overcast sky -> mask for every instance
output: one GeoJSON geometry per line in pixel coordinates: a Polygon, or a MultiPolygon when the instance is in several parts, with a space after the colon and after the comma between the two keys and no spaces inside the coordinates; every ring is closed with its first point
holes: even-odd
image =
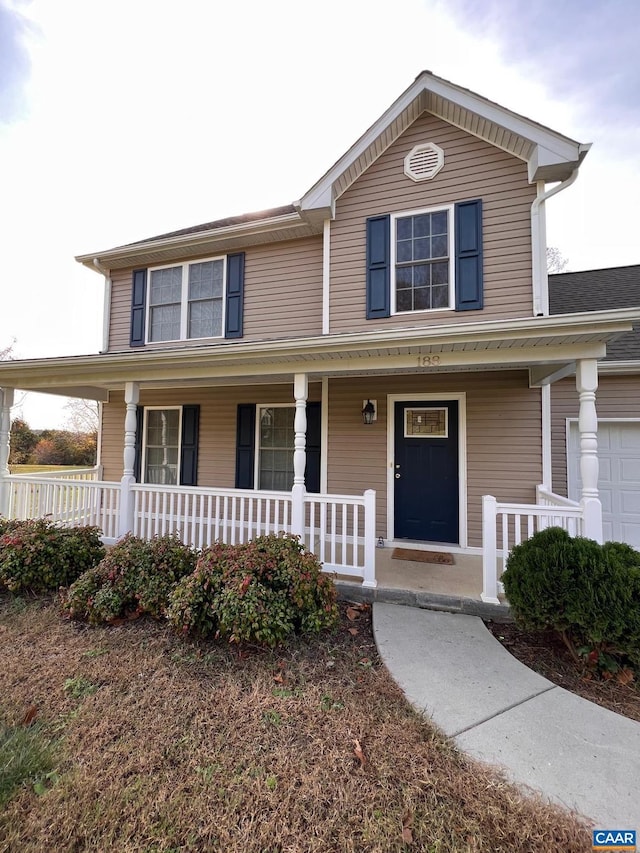
{"type": "MultiPolygon", "coordinates": [[[[339,0],[307,5],[295,0],[237,0],[226,4],[195,0],[168,3],[157,0],[0,0],[0,219],[3,274],[0,295],[0,350],[15,338],[14,355],[24,358],[97,352],[101,344],[102,278],[77,265],[74,256],[230,215],[286,204],[300,197],[425,68],[580,141],[594,143],[575,185],[548,204],[549,245],[557,245],[573,270],[640,263],[636,200],[640,195],[640,3],[635,0],[339,0]]],[[[36,395],[29,395],[21,411],[34,428],[58,425],[64,418],[59,406],[43,406],[36,395]]]]}

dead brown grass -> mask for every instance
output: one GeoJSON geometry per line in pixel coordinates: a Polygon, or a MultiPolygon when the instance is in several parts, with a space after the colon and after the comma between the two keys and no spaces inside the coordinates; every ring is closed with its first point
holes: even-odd
{"type": "Polygon", "coordinates": [[[21,613],[9,599],[0,597],[0,712],[16,723],[29,707],[37,706],[39,719],[63,735],[57,782],[41,797],[25,787],[0,816],[0,851],[229,851],[283,853],[347,851],[493,851],[553,853],[591,850],[589,832],[575,816],[525,796],[490,770],[467,759],[409,707],[377,658],[367,610],[354,622],[345,619],[338,633],[314,643],[298,642],[274,652],[189,644],[158,623],[134,622],[115,628],[84,628],[62,619],[55,602],[31,602],[21,613]],[[100,689],[75,699],[64,681],[83,678],[100,689]]]}

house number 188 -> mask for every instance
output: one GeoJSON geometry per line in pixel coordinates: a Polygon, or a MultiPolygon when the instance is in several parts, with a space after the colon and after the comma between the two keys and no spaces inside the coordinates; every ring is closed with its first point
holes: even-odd
{"type": "Polygon", "coordinates": [[[418,356],[418,367],[432,367],[439,366],[441,362],[440,356],[436,355],[431,356],[418,356]]]}

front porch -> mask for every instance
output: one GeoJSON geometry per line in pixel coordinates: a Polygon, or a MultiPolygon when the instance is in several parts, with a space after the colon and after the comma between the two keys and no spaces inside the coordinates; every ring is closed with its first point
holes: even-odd
{"type": "Polygon", "coordinates": [[[105,543],[112,544],[128,532],[143,538],[173,533],[194,548],[202,549],[217,540],[232,544],[244,542],[263,534],[286,532],[299,535],[306,547],[317,555],[325,571],[350,584],[351,594],[370,599],[377,586],[385,591],[386,600],[402,593],[430,599],[432,603],[457,609],[459,600],[497,605],[503,603],[500,576],[510,549],[537,531],[552,525],[562,526],[573,535],[582,535],[586,528],[584,507],[538,487],[536,505],[498,504],[491,495],[483,499],[483,547],[465,549],[444,544],[399,541],[389,542],[376,535],[376,493],[370,489],[361,496],[312,494],[294,486],[291,492],[274,492],[158,486],[136,483],[99,481],[97,468],[41,475],[6,475],[0,482],[0,514],[12,520],[45,517],[65,526],[95,525],[102,530],[105,543]],[[439,562],[440,555],[450,555],[450,563],[439,562]],[[421,558],[425,551],[433,552],[426,561],[421,558]]]}
{"type": "Polygon", "coordinates": [[[241,542],[266,532],[298,534],[329,571],[371,590],[381,586],[463,596],[497,605],[503,563],[512,546],[553,523],[601,541],[602,523],[598,487],[597,420],[595,405],[599,358],[605,354],[604,340],[628,326],[627,320],[575,321],[571,336],[550,317],[466,330],[392,332],[383,344],[374,335],[345,336],[331,343],[289,342],[274,353],[249,344],[136,354],[136,381],[131,380],[132,353],[0,365],[0,514],[14,519],[45,515],[62,524],[97,524],[109,543],[130,532],[142,537],[173,532],[198,549],[214,541],[241,542]],[[13,387],[90,397],[102,401],[101,455],[97,471],[73,477],[10,476],[8,466],[13,387]],[[582,493],[579,504],[552,492],[549,385],[576,370],[582,493]],[[453,552],[454,568],[392,559],[393,546],[453,552]],[[364,421],[362,410],[369,402],[374,406],[375,419],[364,421]],[[414,535],[415,522],[427,524],[427,534],[414,535]],[[411,444],[434,451],[411,456],[411,444]],[[285,462],[270,463],[279,454],[285,462]]]}

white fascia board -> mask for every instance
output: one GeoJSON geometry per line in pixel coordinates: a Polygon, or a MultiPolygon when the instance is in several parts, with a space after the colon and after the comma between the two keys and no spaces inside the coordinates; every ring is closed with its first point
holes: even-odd
{"type": "Polygon", "coordinates": [[[638,374],[640,379],[640,360],[620,360],[618,361],[608,361],[599,362],[598,367],[599,374],[638,374]]]}
{"type": "Polygon", "coordinates": [[[430,76],[422,74],[414,82],[351,147],[325,174],[322,178],[307,191],[300,201],[300,205],[303,210],[318,207],[326,207],[328,201],[332,202],[332,187],[335,180],[356,160],[362,155],[384,130],[391,123],[419,96],[424,89],[423,78],[430,76]]]}
{"type": "MultiPolygon", "coordinates": [[[[532,142],[541,150],[537,157],[547,166],[554,164],[579,164],[589,147],[545,127],[465,89],[427,72],[422,72],[414,82],[359,139],[300,200],[301,209],[325,207],[332,201],[332,187],[334,182],[377,138],[410,104],[425,92],[433,93],[502,127],[532,142]]],[[[534,175],[538,169],[537,164],[533,170],[534,175]]]]}
{"type": "MultiPolygon", "coordinates": [[[[543,354],[538,346],[536,362],[584,357],[589,347],[594,347],[589,357],[602,358],[601,342],[632,329],[632,320],[640,321],[640,308],[580,314],[532,318],[448,326],[354,333],[287,340],[230,344],[202,347],[141,350],[83,356],[71,356],[0,363],[0,386],[27,388],[46,385],[62,387],[66,385],[115,382],[130,374],[133,364],[138,375],[151,371],[196,370],[211,371],[213,364],[222,375],[227,365],[229,371],[253,369],[257,375],[270,371],[278,374],[298,359],[309,372],[317,371],[325,358],[337,369],[344,369],[352,354],[363,372],[369,372],[358,353],[403,347],[425,352],[450,344],[499,343],[536,338],[541,342],[555,336],[596,335],[596,341],[575,344],[575,352],[568,349],[572,344],[555,345],[557,352],[549,347],[543,354]],[[336,357],[342,353],[348,357],[343,361],[336,357]]],[[[524,350],[520,348],[501,347],[505,360],[520,361],[524,350]]],[[[487,349],[467,354],[474,363],[491,362],[487,349]]],[[[466,354],[461,352],[453,358],[456,362],[466,354]]],[[[527,346],[529,353],[535,349],[527,346]]]]}
{"type": "Polygon", "coordinates": [[[430,91],[501,126],[541,147],[546,149],[562,160],[570,162],[579,159],[580,151],[583,146],[578,142],[556,132],[468,90],[459,87],[452,83],[431,75],[425,75],[425,88],[430,91]]]}
{"type": "Polygon", "coordinates": [[[93,262],[95,258],[105,264],[123,257],[135,256],[136,253],[144,254],[155,249],[162,249],[166,250],[174,248],[178,250],[239,236],[248,237],[263,233],[275,231],[282,227],[290,228],[296,224],[306,228],[308,224],[297,211],[272,218],[226,226],[205,231],[200,231],[173,237],[166,237],[118,247],[101,252],[78,255],[75,260],[96,271],[93,262]]]}

